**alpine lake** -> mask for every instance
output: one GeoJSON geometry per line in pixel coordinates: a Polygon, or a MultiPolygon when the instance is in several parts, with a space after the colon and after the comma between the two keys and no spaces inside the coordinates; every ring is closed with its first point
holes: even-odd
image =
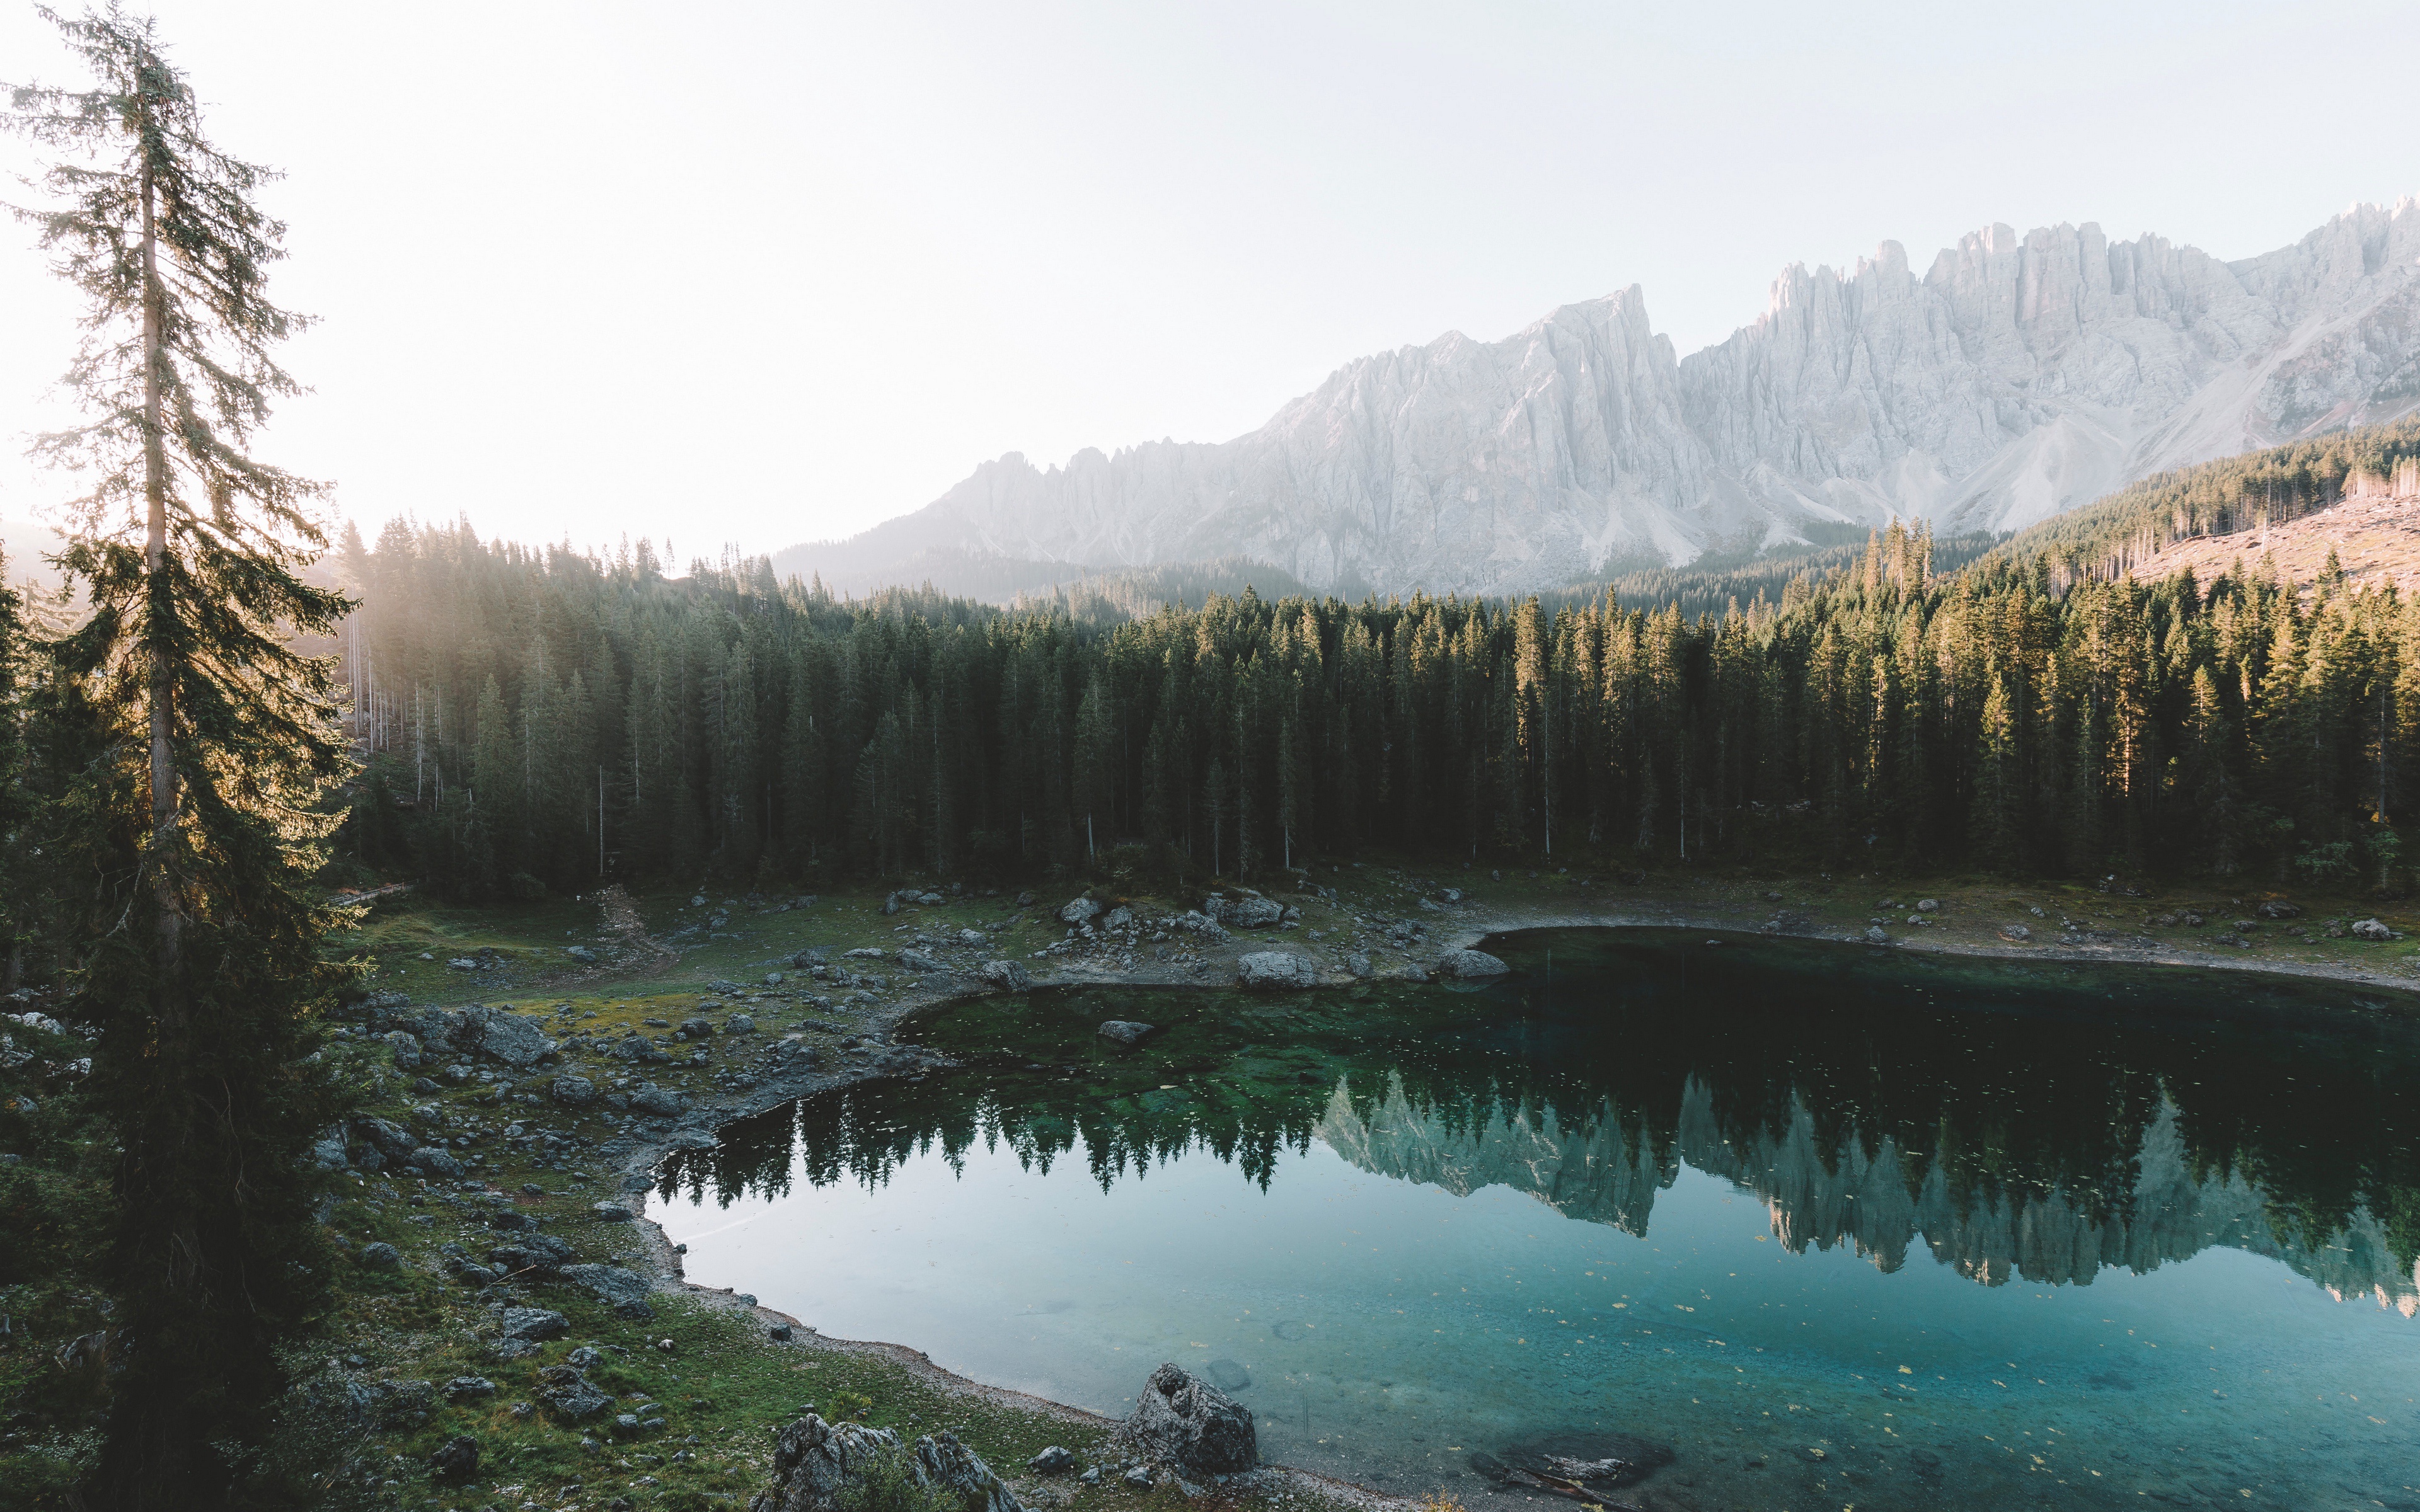
{"type": "Polygon", "coordinates": [[[752,1293],[833,1336],[899,1341],[973,1379],[1122,1417],[1152,1367],[1173,1359],[1254,1411],[1263,1457],[1405,1496],[1667,1509],[2211,1506],[2420,1509],[2420,997],[2316,980],[2180,967],[2017,963],[1782,938],[1646,930],[1525,932],[1486,942],[1514,971],[1482,986],[1384,982],[1266,997],[1199,990],[1048,989],[953,1004],[901,1031],[960,1060],[961,1069],[799,1101],[666,1163],[655,1209],[698,1280],[752,1293]],[[1130,1050],[1094,1032],[1109,1018],[1158,1026],[1130,1050]]]}

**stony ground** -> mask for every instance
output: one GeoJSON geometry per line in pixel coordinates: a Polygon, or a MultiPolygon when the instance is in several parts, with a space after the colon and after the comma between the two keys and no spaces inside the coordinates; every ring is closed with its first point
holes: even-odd
{"type": "MultiPolygon", "coordinates": [[[[447,909],[401,892],[377,899],[353,942],[378,961],[372,998],[330,1049],[385,1130],[352,1129],[324,1217],[342,1254],[342,1305],[300,1361],[308,1396],[283,1449],[316,1464],[324,1504],[419,1507],[698,1508],[741,1504],[765,1483],[774,1427],[807,1404],[909,1433],[953,1427],[1033,1502],[1175,1505],[1180,1492],[1033,1476],[1024,1461],[1049,1443],[1105,1457],[1109,1425],[1088,1414],[958,1380],[903,1345],[838,1342],[741,1297],[691,1286],[645,1210],[649,1174],[663,1152],[739,1114],[870,1076],[929,1074],[939,1058],[892,1037],[909,1014],[984,986],[985,963],[1014,959],[1037,981],[1232,984],[1242,955],[1272,949],[1306,957],[1321,980],[1423,974],[1443,950],[1514,927],[1631,923],[1886,940],[1899,949],[2234,965],[2420,986],[2420,908],[2361,898],[2104,884],[2013,886],[1978,878],[1762,873],[1747,868],[1655,877],[1365,864],[1295,872],[1262,894],[1230,887],[1217,900],[1096,893],[1066,921],[1067,896],[945,888],[772,897],[602,895],[477,912],[447,909]],[[435,1039],[428,1009],[505,1008],[558,1046],[538,1064],[435,1039]],[[478,1443],[477,1468],[442,1478],[430,1456],[462,1436],[478,1443]],[[612,1402],[575,1422],[552,1406],[579,1384],[612,1402]],[[641,1310],[613,1271],[654,1284],[641,1310]],[[2394,938],[2366,941],[2348,926],[2374,917],[2394,938]],[[1202,912],[1227,904],[1231,929],[1202,912]]],[[[1,1503],[49,1504],[89,1439],[75,1415],[95,1367],[75,1343],[106,1332],[105,1299],[22,1276],[0,1288],[1,1503]]],[[[73,1035],[12,1024],[8,1088],[36,1100],[33,1114],[0,1108],[16,1214],[39,1213],[71,1177],[95,1131],[41,1120],[72,1118],[73,1035]]],[[[1234,1504],[1339,1505],[1370,1498],[1331,1482],[1287,1473],[1214,1490],[1234,1504]]]]}

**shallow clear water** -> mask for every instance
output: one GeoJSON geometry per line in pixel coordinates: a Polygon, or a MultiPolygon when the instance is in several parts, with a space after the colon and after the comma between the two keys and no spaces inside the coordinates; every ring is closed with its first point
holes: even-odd
{"type": "Polygon", "coordinates": [[[1409,1493],[1443,1485],[1469,1501],[1521,1496],[1481,1471],[1542,1434],[1627,1435],[1670,1447],[1671,1461],[1601,1502],[1668,1507],[2253,1505],[2420,1507],[2419,1034],[2376,994],[2220,974],[2006,967],[1815,944],[1638,932],[1529,933],[1496,945],[1520,970],[1485,991],[1379,987],[1268,1000],[1180,992],[1049,992],[953,1008],[918,1034],[968,1061],[964,1071],[802,1103],[668,1166],[661,1215],[698,1281],[747,1290],[834,1335],[907,1342],[964,1375],[1117,1414],[1163,1358],[1223,1381],[1258,1414],[1264,1456],[1409,1493]],[[1091,1032],[1110,1016],[1163,1026],[1139,1051],[1121,1051],[1091,1032]]]}

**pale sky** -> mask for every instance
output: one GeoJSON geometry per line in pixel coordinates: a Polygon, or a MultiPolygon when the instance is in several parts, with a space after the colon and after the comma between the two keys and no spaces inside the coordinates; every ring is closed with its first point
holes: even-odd
{"type": "MultiPolygon", "coordinates": [[[[1569,302],[1642,284],[1652,320],[1685,354],[1755,317],[1784,264],[1848,263],[1892,238],[1918,263],[1981,224],[2098,221],[2113,238],[2151,231],[2232,259],[2291,242],[2351,203],[2420,193],[2420,140],[2397,70],[2420,54],[2420,4],[1929,5],[1414,3],[713,5],[163,0],[156,11],[225,147],[288,171],[271,201],[292,229],[275,293],[324,321],[286,354],[315,393],[282,411],[262,455],[336,483],[339,505],[370,531],[393,514],[467,515],[484,534],[603,545],[644,533],[690,556],[845,534],[930,501],[987,457],[1239,435],[1351,358],[1458,331],[1492,340],[1569,302]]],[[[24,518],[67,489],[17,458],[72,344],[72,303],[46,278],[24,228],[0,224],[0,517],[24,518]]],[[[81,84],[24,0],[0,0],[0,79],[81,84]]],[[[0,138],[0,163],[23,172],[28,148],[0,138]]]]}

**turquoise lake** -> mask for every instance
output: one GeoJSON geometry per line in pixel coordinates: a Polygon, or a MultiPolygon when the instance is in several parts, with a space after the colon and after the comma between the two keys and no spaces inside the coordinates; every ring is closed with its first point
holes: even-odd
{"type": "Polygon", "coordinates": [[[1555,1498],[1502,1479],[1505,1462],[1536,1443],[1653,1444],[1658,1463],[1598,1504],[1677,1509],[2202,1506],[2420,1508],[2420,998],[2246,974],[1965,961],[1822,942],[1644,931],[1533,932],[1490,942],[1516,971],[1484,989],[1385,984],[1269,998],[1177,990],[1056,989],[954,1006],[904,1033],[962,1060],[962,1070],[801,1101],[668,1163],[655,1209],[699,1282],[748,1291],[831,1335],[907,1343],[963,1375],[1116,1415],[1163,1359],[1219,1381],[1256,1413],[1264,1457],[1408,1495],[1443,1488],[1474,1505],[1555,1498]],[[1131,1051],[1094,1033],[1111,1017],[1160,1026],[1131,1051]]]}

